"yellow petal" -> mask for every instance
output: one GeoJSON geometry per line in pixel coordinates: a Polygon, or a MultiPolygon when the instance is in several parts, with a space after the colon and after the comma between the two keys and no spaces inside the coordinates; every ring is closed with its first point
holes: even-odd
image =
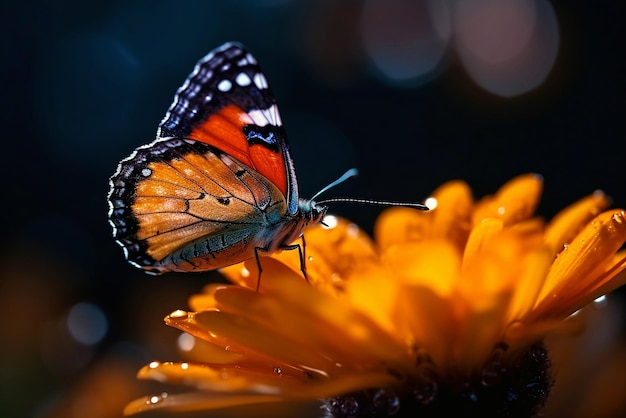
{"type": "Polygon", "coordinates": [[[206,310],[212,310],[216,308],[216,303],[214,299],[214,295],[215,291],[225,285],[212,283],[207,285],[203,288],[202,293],[193,295],[189,298],[188,302],[191,309],[196,312],[206,310]]]}
{"type": "Polygon", "coordinates": [[[388,270],[380,267],[377,271],[373,269],[367,274],[357,280],[353,280],[347,284],[345,293],[346,301],[357,310],[368,316],[381,328],[387,331],[390,335],[394,335],[397,325],[390,314],[393,310],[400,290],[399,283],[396,279],[388,270]]]}
{"type": "Polygon", "coordinates": [[[471,230],[464,252],[463,257],[464,262],[467,263],[481,256],[481,251],[484,246],[493,239],[493,237],[501,232],[504,226],[503,221],[493,218],[485,218],[471,230]]]}
{"type": "Polygon", "coordinates": [[[460,369],[469,372],[476,369],[477,365],[483,365],[495,344],[500,341],[503,331],[503,315],[507,308],[509,301],[508,294],[491,295],[489,302],[478,303],[474,302],[470,309],[463,314],[462,325],[458,327],[453,346],[454,363],[458,365],[460,369]]]}
{"type": "Polygon", "coordinates": [[[474,205],[474,201],[471,190],[465,182],[456,180],[448,182],[436,189],[432,196],[436,201],[436,208],[432,210],[432,217],[431,236],[434,238],[440,238],[445,239],[453,243],[459,249],[463,248],[469,234],[471,223],[471,215],[474,205]]]}
{"type": "Polygon", "coordinates": [[[339,217],[327,215],[324,220],[325,225],[316,225],[306,229],[304,241],[298,239],[292,243],[299,246],[306,263],[302,265],[298,250],[284,250],[265,256],[260,257],[259,261],[263,272],[259,274],[257,260],[253,259],[236,265],[227,267],[220,270],[230,281],[248,288],[254,289],[261,286],[265,278],[285,273],[284,268],[275,269],[277,264],[266,261],[271,258],[280,261],[284,267],[288,268],[303,281],[305,280],[320,290],[331,294],[335,294],[342,289],[345,280],[352,276],[361,274],[369,265],[377,263],[377,256],[374,244],[370,238],[353,223],[339,217]],[[303,267],[306,272],[306,280],[302,271],[303,267]]]}
{"type": "Polygon", "coordinates": [[[433,193],[431,199],[435,202],[435,208],[425,212],[403,207],[395,207],[385,210],[377,219],[374,230],[374,235],[380,252],[384,252],[389,246],[411,242],[417,242],[430,238],[441,238],[453,241],[460,249],[465,242],[469,229],[469,217],[473,203],[471,192],[467,184],[461,181],[451,181],[441,186],[433,193]]]}
{"type": "Polygon", "coordinates": [[[547,335],[553,333],[559,333],[572,335],[581,333],[585,327],[585,322],[575,316],[571,316],[565,319],[543,319],[531,322],[520,321],[512,322],[506,330],[503,338],[506,343],[510,345],[512,350],[519,347],[526,347],[541,340],[547,335]]]}
{"type": "Polygon", "coordinates": [[[475,311],[490,310],[494,306],[502,306],[501,298],[510,298],[519,280],[520,274],[524,267],[522,263],[528,248],[527,244],[521,236],[511,231],[506,231],[502,233],[497,232],[498,220],[484,222],[486,231],[482,233],[482,242],[476,244],[477,250],[473,251],[473,255],[464,257],[462,269],[462,277],[458,280],[456,289],[459,294],[475,311]],[[492,222],[495,227],[491,230],[492,222]]]}
{"type": "Polygon", "coordinates": [[[174,412],[182,412],[219,409],[243,405],[281,402],[283,398],[279,396],[257,395],[235,393],[233,394],[218,394],[202,392],[194,392],[192,393],[169,395],[165,393],[158,395],[147,396],[134,400],[125,407],[124,414],[126,416],[148,411],[162,409],[174,412]]]}
{"type": "Polygon", "coordinates": [[[520,261],[519,266],[520,270],[518,276],[517,283],[513,289],[513,293],[504,323],[510,323],[523,317],[531,311],[543,286],[554,257],[552,250],[542,246],[533,249],[526,253],[520,261]]]}
{"type": "Polygon", "coordinates": [[[310,284],[321,291],[335,295],[342,290],[346,280],[366,273],[369,269],[378,264],[378,258],[373,241],[356,225],[342,218],[329,215],[323,220],[326,225],[317,225],[306,230],[306,258],[307,276],[310,284]]]}
{"type": "Polygon", "coordinates": [[[260,279],[259,273],[255,263],[242,262],[237,264],[229,266],[219,269],[219,272],[225,276],[230,282],[252,289],[256,289],[260,279]]]}
{"type": "Polygon", "coordinates": [[[396,281],[406,286],[422,286],[429,287],[443,297],[449,296],[453,289],[459,276],[461,264],[461,259],[457,250],[450,242],[442,240],[430,240],[426,243],[408,243],[402,246],[393,247],[383,254],[381,261],[386,265],[396,281]]]}
{"type": "Polygon", "coordinates": [[[319,415],[319,406],[318,399],[375,387],[385,387],[397,383],[396,379],[387,373],[374,373],[364,372],[334,379],[327,379],[300,384],[284,385],[280,388],[266,387],[267,392],[278,391],[281,395],[269,393],[251,393],[250,391],[234,390],[230,392],[197,392],[177,394],[170,394],[164,393],[157,395],[143,397],[135,400],[128,404],[124,410],[124,415],[130,415],[146,411],[163,409],[172,412],[184,412],[232,408],[232,414],[228,410],[220,412],[220,416],[229,417],[251,416],[273,418],[281,417],[288,418],[296,416],[301,417],[313,417],[319,415]],[[314,415],[306,415],[306,411],[315,411],[314,415]],[[313,404],[309,400],[316,400],[313,404]],[[263,404],[270,404],[264,408],[263,404]]]}
{"type": "Polygon", "coordinates": [[[517,177],[509,181],[502,186],[494,196],[489,196],[480,200],[477,205],[473,215],[473,223],[474,225],[487,218],[497,218],[502,220],[507,226],[529,218],[534,212],[538,204],[543,186],[543,180],[541,176],[534,174],[525,174],[517,177]]]}
{"type": "Polygon", "coordinates": [[[383,211],[376,220],[374,232],[377,245],[380,252],[384,252],[389,247],[407,242],[416,242],[422,240],[426,235],[429,228],[431,217],[430,213],[417,210],[405,207],[393,207],[383,211]]]}
{"type": "Polygon", "coordinates": [[[425,350],[431,357],[435,364],[445,364],[452,359],[452,343],[459,324],[453,316],[453,311],[450,300],[436,293],[431,288],[406,285],[402,287],[395,298],[394,308],[391,318],[399,335],[403,336],[409,347],[415,346],[425,350]]]}
{"type": "Polygon", "coordinates": [[[307,384],[303,384],[285,385],[282,389],[283,396],[288,399],[320,399],[372,388],[388,387],[399,382],[397,378],[386,372],[362,370],[358,373],[347,374],[342,376],[337,376],[331,379],[321,379],[307,382],[307,384]]]}
{"type": "MultiPolygon", "coordinates": [[[[403,347],[399,345],[386,333],[381,330],[370,316],[353,308],[340,299],[335,299],[317,291],[306,284],[293,286],[282,286],[274,280],[281,292],[274,291],[266,295],[262,295],[236,288],[223,289],[216,296],[226,312],[232,312],[244,320],[254,321],[257,325],[245,324],[253,332],[257,332],[257,327],[266,328],[268,333],[280,331],[282,339],[286,339],[299,346],[308,347],[313,346],[318,348],[310,353],[299,353],[300,364],[306,364],[309,368],[335,370],[336,363],[346,363],[339,367],[348,367],[350,363],[369,362],[371,358],[396,359],[405,355],[403,347]],[[318,356],[325,359],[322,363],[318,356]],[[377,344],[370,343],[377,340],[377,344]]],[[[206,324],[216,333],[234,338],[233,334],[218,333],[215,323],[206,324]]],[[[270,351],[271,346],[259,347],[258,352],[270,351]]],[[[247,346],[256,348],[256,343],[247,346]]],[[[289,343],[282,341],[283,346],[289,343]]]]}
{"type": "Polygon", "coordinates": [[[567,316],[578,308],[577,303],[594,289],[602,285],[618,273],[608,276],[604,273],[613,266],[609,263],[614,262],[614,255],[626,240],[626,223],[625,214],[623,210],[605,212],[599,215],[583,230],[570,243],[558,256],[554,262],[539,297],[538,304],[535,309],[537,315],[541,314],[548,317],[557,316],[567,316]]]}
{"type": "Polygon", "coordinates": [[[231,266],[220,269],[220,273],[224,274],[231,282],[250,289],[262,291],[267,280],[271,280],[271,277],[282,275],[288,275],[295,281],[300,281],[304,282],[306,280],[300,270],[299,261],[287,261],[286,263],[280,262],[281,263],[274,262],[273,258],[284,260],[294,257],[299,260],[298,253],[295,251],[284,251],[270,256],[261,256],[259,260],[263,272],[259,272],[257,260],[253,259],[231,266]],[[292,265],[298,266],[292,269],[292,265]]]}
{"type": "Polygon", "coordinates": [[[609,199],[602,191],[598,191],[573,204],[558,213],[550,222],[547,226],[544,240],[546,244],[555,254],[561,251],[564,245],[570,242],[583,226],[601,211],[607,207],[609,203],[609,199]]]}
{"type": "MultiPolygon", "coordinates": [[[[247,362],[254,362],[258,360],[256,353],[252,352],[244,347],[240,347],[230,343],[228,339],[215,333],[209,328],[205,327],[203,323],[198,320],[196,313],[178,310],[169,315],[165,319],[165,323],[170,326],[177,328],[193,336],[207,344],[203,348],[207,353],[213,356],[209,361],[213,361],[216,363],[225,363],[229,361],[241,361],[240,358],[245,358],[247,362]]],[[[205,313],[211,311],[203,311],[205,313]]]]}
{"type": "Polygon", "coordinates": [[[621,258],[616,264],[612,264],[611,268],[598,277],[595,282],[590,285],[588,289],[577,297],[571,303],[573,311],[577,310],[591,303],[599,297],[605,295],[622,286],[626,285],[626,257],[621,258]]]}
{"type": "Polygon", "coordinates": [[[196,387],[198,389],[224,392],[233,391],[246,391],[250,393],[277,394],[278,390],[274,390],[268,393],[267,385],[281,377],[274,376],[269,372],[263,375],[257,373],[251,380],[242,369],[237,369],[232,366],[228,367],[213,367],[208,364],[203,364],[184,362],[179,363],[169,362],[153,362],[140,369],[137,376],[140,379],[149,379],[165,383],[183,384],[196,387]]]}
{"type": "Polygon", "coordinates": [[[222,312],[207,311],[197,314],[197,321],[225,341],[232,350],[237,352],[241,351],[247,356],[253,355],[268,359],[268,364],[274,363],[278,364],[284,363],[299,367],[305,366],[311,369],[325,370],[332,362],[322,357],[319,353],[308,350],[307,346],[300,344],[274,329],[266,329],[248,318],[222,312]]]}
{"type": "Polygon", "coordinates": [[[193,337],[193,343],[191,346],[179,347],[180,350],[184,352],[185,359],[191,362],[209,362],[215,364],[232,364],[239,363],[245,360],[248,362],[254,361],[254,359],[247,359],[240,353],[234,352],[228,347],[219,346],[200,338],[193,337]]]}

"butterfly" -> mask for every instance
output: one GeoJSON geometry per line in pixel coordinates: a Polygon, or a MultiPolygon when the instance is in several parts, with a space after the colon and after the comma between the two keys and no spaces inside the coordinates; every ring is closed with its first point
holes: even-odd
{"type": "Polygon", "coordinates": [[[122,160],[110,180],[109,202],[109,219],[115,239],[131,264],[152,274],[171,272],[199,272],[217,269],[255,258],[260,270],[259,255],[287,249],[298,249],[304,273],[304,257],[300,244],[291,244],[301,237],[304,228],[321,222],[328,208],[311,200],[299,198],[295,169],[278,109],[266,79],[255,58],[241,44],[229,42],[215,49],[201,59],[176,93],[172,103],[158,127],[156,138],[153,142],[139,147],[128,157],[122,160]]]}

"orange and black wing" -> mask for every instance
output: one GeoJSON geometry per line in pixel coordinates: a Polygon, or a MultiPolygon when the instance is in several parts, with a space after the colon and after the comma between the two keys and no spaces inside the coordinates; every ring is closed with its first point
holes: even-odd
{"type": "Polygon", "coordinates": [[[289,214],[296,214],[298,207],[298,192],[294,166],[291,158],[285,133],[274,97],[269,88],[267,80],[253,56],[240,44],[226,43],[211,52],[199,61],[182,86],[178,89],[173,102],[159,126],[157,138],[177,137],[193,139],[213,146],[266,177],[284,194],[289,214]]]}
{"type": "Polygon", "coordinates": [[[120,162],[116,174],[112,177],[109,198],[110,211],[109,216],[116,240],[123,247],[128,262],[149,272],[158,273],[169,271],[205,271],[234,264],[252,256],[250,244],[256,245],[260,230],[268,227],[268,217],[281,217],[286,211],[286,203],[280,191],[256,172],[214,147],[194,140],[171,138],[140,147],[126,159],[120,162]]]}
{"type": "Polygon", "coordinates": [[[136,266],[152,272],[209,270],[238,262],[253,256],[252,250],[257,247],[265,248],[275,237],[276,225],[298,212],[298,194],[294,168],[276,104],[265,77],[251,54],[238,44],[226,43],[201,59],[176,94],[173,102],[159,126],[156,141],[138,148],[127,158],[121,161],[116,172],[110,179],[109,204],[109,219],[115,239],[122,247],[128,260],[136,266]]]}

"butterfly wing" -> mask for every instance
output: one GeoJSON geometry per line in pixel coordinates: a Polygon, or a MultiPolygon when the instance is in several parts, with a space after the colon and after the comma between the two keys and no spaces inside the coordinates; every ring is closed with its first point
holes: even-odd
{"type": "Polygon", "coordinates": [[[268,83],[255,58],[238,43],[226,43],[211,52],[199,61],[182,86],[178,89],[173,102],[159,126],[157,138],[178,137],[190,138],[213,146],[260,173],[272,182],[285,196],[289,214],[296,214],[298,204],[298,192],[294,166],[290,154],[286,136],[275,99],[269,88],[268,83]]]}
{"type": "Polygon", "coordinates": [[[286,203],[280,191],[267,182],[265,178],[228,155],[210,146],[193,140],[173,138],[159,141],[137,149],[131,156],[121,162],[111,182],[109,214],[115,237],[124,250],[127,259],[134,265],[150,272],[211,270],[236,263],[253,256],[259,232],[270,228],[286,212],[286,203]]]}
{"type": "Polygon", "coordinates": [[[127,158],[121,161],[116,172],[110,180],[109,217],[115,237],[131,263],[149,272],[210,270],[239,262],[254,256],[255,248],[276,248],[293,230],[284,226],[295,218],[298,211],[298,198],[295,172],[275,101],[254,58],[239,45],[230,43],[218,48],[199,61],[191,74],[177,92],[173,102],[159,126],[156,141],[138,148],[127,158]]]}

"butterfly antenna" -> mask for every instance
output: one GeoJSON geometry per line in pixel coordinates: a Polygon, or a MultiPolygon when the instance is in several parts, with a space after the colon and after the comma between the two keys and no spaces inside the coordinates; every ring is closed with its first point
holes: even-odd
{"type": "Polygon", "coordinates": [[[344,174],[337,179],[326,186],[319,191],[312,197],[311,196],[311,200],[315,200],[316,196],[317,197],[331,188],[345,181],[350,178],[354,177],[358,175],[358,170],[354,168],[347,170],[344,174]]]}
{"type": "Polygon", "coordinates": [[[405,202],[385,201],[365,199],[351,198],[333,198],[315,202],[321,204],[333,203],[342,202],[353,203],[366,204],[386,206],[396,206],[409,207],[417,209],[426,211],[432,209],[427,206],[423,204],[419,203],[405,202]]]}
{"type": "MultiPolygon", "coordinates": [[[[383,201],[366,199],[350,198],[332,198],[319,201],[317,201],[318,204],[322,204],[342,202],[353,203],[377,205],[388,206],[398,206],[409,207],[421,210],[429,210],[429,207],[420,203],[413,203],[389,201],[383,201]]],[[[350,178],[358,175],[358,170],[353,168],[346,171],[343,175],[320,190],[310,199],[313,200],[320,195],[329,189],[345,181],[350,178]]]]}

